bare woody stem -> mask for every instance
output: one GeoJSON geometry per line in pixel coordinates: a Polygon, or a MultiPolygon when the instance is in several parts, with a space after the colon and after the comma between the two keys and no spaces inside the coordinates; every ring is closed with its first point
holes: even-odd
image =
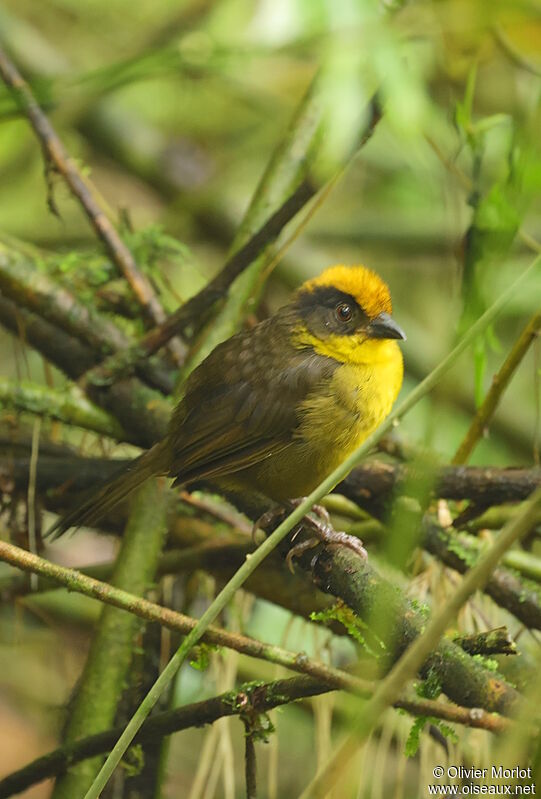
{"type": "Polygon", "coordinates": [[[532,343],[539,334],[541,327],[541,313],[536,313],[530,320],[519,336],[498,372],[494,375],[491,386],[482,404],[479,408],[464,438],[452,459],[453,464],[464,464],[469,458],[474,448],[480,439],[502,396],[517,369],[532,343]]]}
{"type": "Polygon", "coordinates": [[[246,799],[256,799],[257,795],[257,762],[256,757],[254,736],[252,732],[250,723],[246,720],[244,721],[245,735],[245,773],[246,799]]]}

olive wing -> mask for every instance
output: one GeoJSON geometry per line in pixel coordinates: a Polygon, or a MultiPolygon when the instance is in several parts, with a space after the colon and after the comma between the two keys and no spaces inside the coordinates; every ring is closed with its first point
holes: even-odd
{"type": "Polygon", "coordinates": [[[250,331],[238,335],[218,346],[193,373],[188,383],[185,397],[175,411],[170,433],[173,455],[171,474],[177,476],[177,482],[188,482],[205,477],[216,477],[240,470],[275,454],[289,445],[299,423],[297,407],[319,383],[330,377],[338,364],[307,349],[297,350],[290,344],[288,331],[280,328],[271,319],[250,331]]]}

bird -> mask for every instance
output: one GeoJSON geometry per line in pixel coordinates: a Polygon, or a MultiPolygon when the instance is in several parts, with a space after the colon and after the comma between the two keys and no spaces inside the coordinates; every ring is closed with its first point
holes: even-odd
{"type": "MultiPolygon", "coordinates": [[[[275,314],[219,343],[190,375],[183,396],[174,409],[165,438],[137,458],[72,511],[59,518],[49,533],[55,538],[72,527],[93,526],[150,477],[161,475],[175,479],[173,485],[186,487],[197,481],[208,480],[227,496],[257,497],[253,507],[260,507],[259,497],[282,508],[307,495],[371,434],[390,412],[403,382],[403,357],[398,342],[407,338],[393,317],[389,287],[377,273],[362,265],[337,264],[303,283],[275,314]]],[[[314,523],[317,538],[325,540],[327,525],[314,523]]],[[[336,540],[350,545],[345,534],[335,532],[336,540]]],[[[356,538],[352,548],[362,547],[356,538]]]]}

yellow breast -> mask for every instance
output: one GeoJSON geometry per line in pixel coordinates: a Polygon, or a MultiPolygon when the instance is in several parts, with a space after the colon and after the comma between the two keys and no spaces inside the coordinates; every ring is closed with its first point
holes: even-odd
{"type": "Polygon", "coordinates": [[[290,445],[276,454],[230,477],[234,480],[279,501],[307,495],[375,430],[390,411],[402,385],[403,365],[401,350],[394,341],[374,341],[363,344],[364,362],[344,363],[338,367],[327,385],[318,387],[300,407],[301,422],[290,445]]]}

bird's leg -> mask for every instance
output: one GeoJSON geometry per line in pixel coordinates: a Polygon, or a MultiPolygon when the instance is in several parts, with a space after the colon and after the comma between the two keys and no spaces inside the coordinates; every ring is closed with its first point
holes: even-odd
{"type": "MultiPolygon", "coordinates": [[[[304,518],[304,524],[312,530],[313,536],[308,539],[297,544],[290,549],[286,558],[287,565],[292,572],[294,571],[292,562],[293,558],[298,557],[303,554],[306,550],[314,547],[321,543],[345,546],[351,549],[364,559],[368,556],[360,538],[341,531],[335,531],[330,522],[329,514],[323,506],[315,505],[311,511],[320,518],[317,519],[307,514],[304,518]]],[[[291,502],[294,508],[304,500],[300,498],[291,502]]]]}
{"type": "MultiPolygon", "coordinates": [[[[290,571],[294,573],[293,558],[298,557],[308,550],[317,546],[321,543],[347,546],[363,558],[367,558],[367,553],[358,537],[350,535],[344,532],[334,530],[330,522],[330,518],[326,509],[320,505],[314,505],[310,514],[305,515],[301,523],[294,528],[291,537],[292,543],[305,526],[314,534],[309,538],[294,545],[289,551],[286,557],[286,562],[290,571]]],[[[306,498],[300,498],[289,501],[283,505],[276,506],[263,513],[253,525],[252,538],[258,528],[265,530],[275,528],[306,498]]]]}

